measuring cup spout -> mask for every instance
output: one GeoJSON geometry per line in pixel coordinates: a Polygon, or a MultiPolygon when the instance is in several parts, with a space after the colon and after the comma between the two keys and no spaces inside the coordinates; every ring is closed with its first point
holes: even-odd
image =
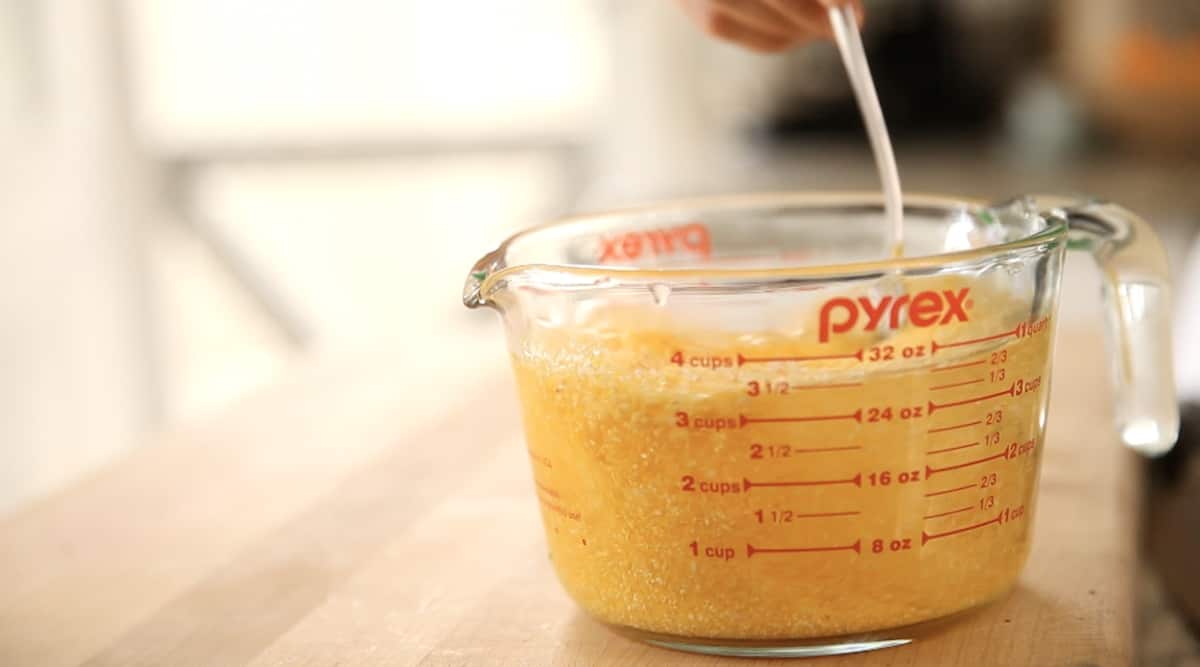
{"type": "Polygon", "coordinates": [[[472,309],[487,305],[495,306],[492,301],[484,294],[485,284],[489,276],[495,273],[504,267],[504,254],[502,249],[497,249],[484,256],[473,265],[465,281],[462,296],[464,305],[472,309]]]}
{"type": "Polygon", "coordinates": [[[1103,294],[1107,318],[1107,336],[1114,380],[1116,425],[1124,444],[1146,456],[1161,456],[1172,448],[1178,436],[1180,420],[1172,367],[1172,356],[1168,265],[1163,247],[1148,225],[1132,212],[1113,204],[1096,201],[1069,201],[1059,197],[1038,197],[1037,201],[1048,216],[1066,221],[1069,229],[1070,249],[1089,251],[1104,275],[1103,294]]]}

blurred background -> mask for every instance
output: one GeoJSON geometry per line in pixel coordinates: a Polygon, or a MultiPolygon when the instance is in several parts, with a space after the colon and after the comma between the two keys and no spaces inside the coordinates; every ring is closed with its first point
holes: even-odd
{"type": "MultiPolygon", "coordinates": [[[[878,189],[871,156],[835,49],[822,43],[780,56],[759,56],[705,38],[666,0],[516,0],[459,4],[408,0],[0,0],[0,400],[0,514],[60,489],[160,432],[199,422],[314,362],[383,346],[415,354],[431,345],[460,346],[498,334],[493,318],[465,311],[459,302],[462,280],[474,260],[515,230],[571,212],[687,195],[756,190],[878,189]]],[[[1200,5],[1190,0],[867,0],[866,40],[906,189],[998,199],[1026,192],[1089,193],[1122,203],[1149,218],[1167,243],[1179,281],[1180,386],[1200,397],[1195,343],[1200,307],[1195,240],[1200,224],[1200,5]]],[[[1146,631],[1163,660],[1195,654],[1186,630],[1148,579],[1146,631]]],[[[1093,270],[1072,259],[1064,309],[1097,318],[1093,270]]]]}

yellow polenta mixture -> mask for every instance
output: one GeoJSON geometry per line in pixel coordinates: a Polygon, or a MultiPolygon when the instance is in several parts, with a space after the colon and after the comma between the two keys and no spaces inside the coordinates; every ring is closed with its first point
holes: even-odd
{"type": "Polygon", "coordinates": [[[603,323],[571,328],[533,328],[513,357],[530,453],[553,565],[568,593],[591,614],[608,623],[655,633],[695,638],[794,639],[827,637],[903,626],[942,617],[996,598],[1013,586],[1028,551],[1048,383],[1049,317],[1032,318],[1012,299],[947,282],[912,286],[936,295],[908,294],[894,323],[887,320],[898,296],[855,295],[829,306],[820,325],[812,308],[800,315],[796,330],[746,333],[685,326],[666,309],[608,309],[603,323]],[[958,297],[958,317],[935,296],[958,297]]]}

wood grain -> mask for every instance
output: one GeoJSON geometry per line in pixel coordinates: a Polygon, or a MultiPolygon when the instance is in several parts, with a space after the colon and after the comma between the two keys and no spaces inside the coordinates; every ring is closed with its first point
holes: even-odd
{"type": "MultiPolygon", "coordinates": [[[[259,398],[210,426],[171,437],[169,445],[140,453],[94,479],[0,524],[0,664],[348,665],[566,665],[723,664],[737,661],[681,654],[632,642],[587,619],[560,590],[547,560],[510,382],[499,371],[446,392],[449,409],[414,406],[391,366],[377,361],[354,372],[319,374],[259,398]]],[[[1074,329],[1060,334],[1033,552],[1018,589],[1009,598],[910,646],[847,658],[813,660],[803,664],[910,665],[1125,665],[1132,660],[1132,585],[1135,562],[1135,465],[1111,435],[1108,381],[1096,332],[1074,329]]]]}

